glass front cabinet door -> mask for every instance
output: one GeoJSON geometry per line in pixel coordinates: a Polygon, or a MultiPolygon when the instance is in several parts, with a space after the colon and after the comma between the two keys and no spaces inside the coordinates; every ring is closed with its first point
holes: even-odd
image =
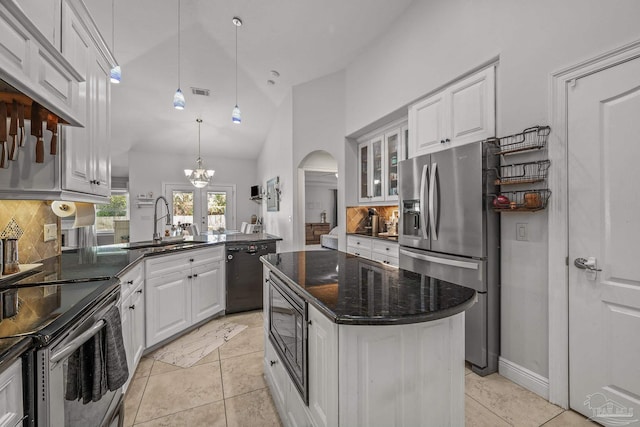
{"type": "Polygon", "coordinates": [[[359,155],[359,202],[372,202],[384,200],[383,180],[385,175],[384,170],[385,161],[383,148],[384,138],[381,136],[359,144],[358,157],[359,155]]]}
{"type": "Polygon", "coordinates": [[[386,162],[386,175],[385,200],[398,200],[398,163],[401,159],[400,152],[401,145],[400,144],[400,131],[398,130],[385,134],[386,162]]]}

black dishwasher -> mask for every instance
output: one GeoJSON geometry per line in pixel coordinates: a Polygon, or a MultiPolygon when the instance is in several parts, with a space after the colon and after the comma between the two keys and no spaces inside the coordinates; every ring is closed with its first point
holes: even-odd
{"type": "Polygon", "coordinates": [[[244,242],[242,243],[227,244],[226,251],[226,313],[234,313],[259,309],[263,307],[263,286],[262,279],[263,275],[262,264],[259,259],[262,255],[276,252],[276,242],[244,242]]]}

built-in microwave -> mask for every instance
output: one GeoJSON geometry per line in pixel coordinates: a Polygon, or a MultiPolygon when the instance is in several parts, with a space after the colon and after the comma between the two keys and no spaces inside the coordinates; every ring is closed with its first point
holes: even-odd
{"type": "Polygon", "coordinates": [[[308,377],[307,354],[308,350],[307,333],[307,320],[308,316],[307,303],[271,272],[268,279],[269,285],[269,339],[282,361],[292,381],[295,385],[303,400],[308,406],[308,377]]]}

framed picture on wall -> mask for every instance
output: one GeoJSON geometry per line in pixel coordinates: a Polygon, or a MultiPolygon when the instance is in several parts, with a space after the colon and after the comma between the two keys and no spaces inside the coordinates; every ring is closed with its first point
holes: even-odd
{"type": "Polygon", "coordinates": [[[267,203],[267,211],[270,212],[279,211],[279,198],[280,194],[279,189],[279,177],[275,177],[267,181],[267,189],[266,193],[267,203]]]}

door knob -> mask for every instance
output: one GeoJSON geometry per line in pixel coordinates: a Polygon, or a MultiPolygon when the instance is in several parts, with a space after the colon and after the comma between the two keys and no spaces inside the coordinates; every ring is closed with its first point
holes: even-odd
{"type": "Polygon", "coordinates": [[[577,258],[574,260],[574,264],[577,268],[592,271],[602,271],[602,269],[598,269],[596,265],[596,260],[593,256],[588,258],[577,258]]]}

